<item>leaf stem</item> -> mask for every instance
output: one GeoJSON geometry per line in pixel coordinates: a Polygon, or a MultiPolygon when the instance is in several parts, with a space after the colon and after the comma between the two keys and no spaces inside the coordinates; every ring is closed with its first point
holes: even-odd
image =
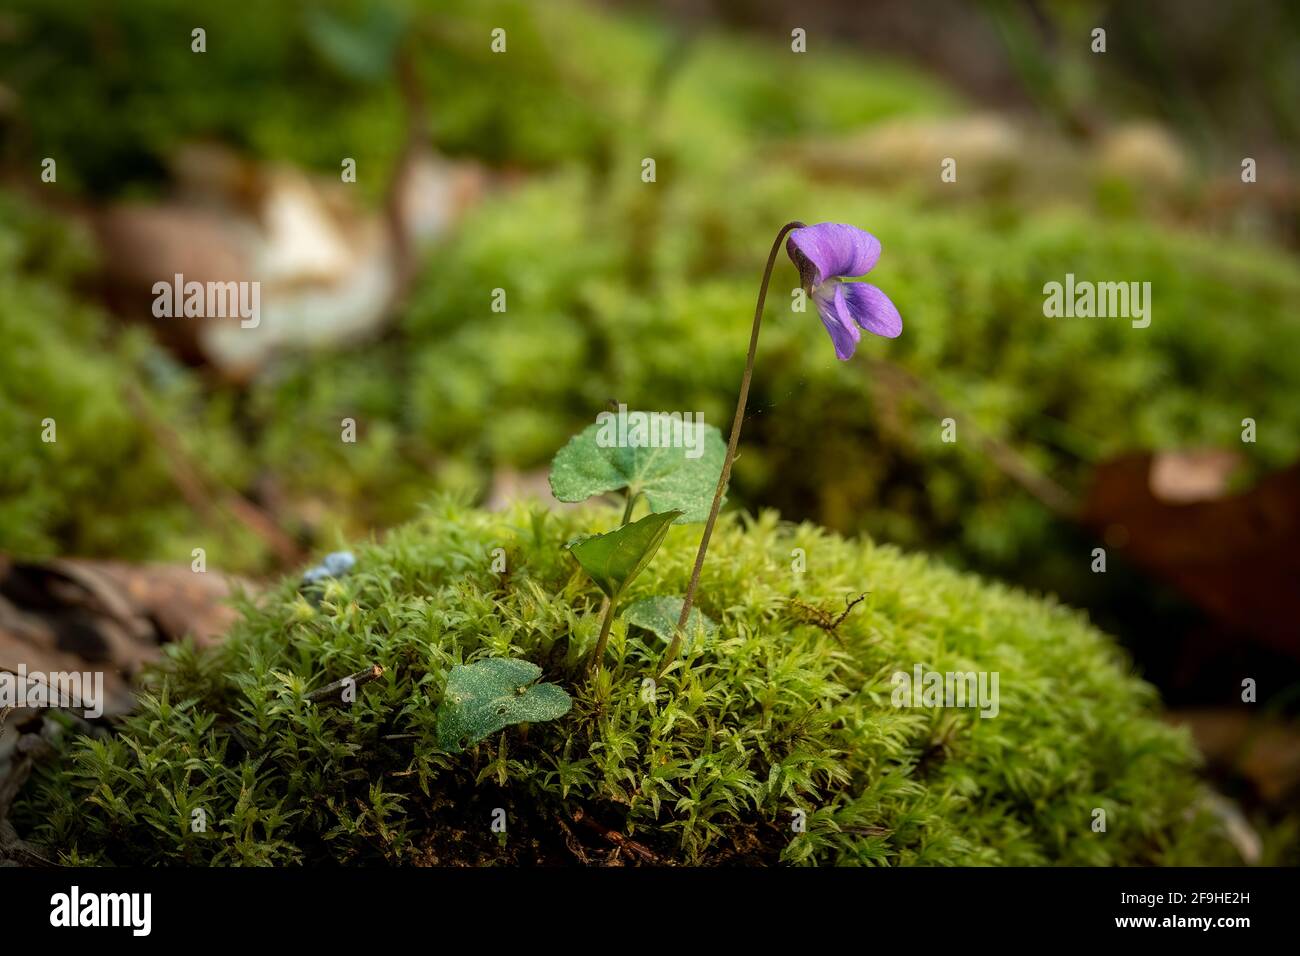
{"type": "MultiPolygon", "coordinates": [[[[612,618],[611,601],[607,595],[602,602],[601,612],[604,616],[603,620],[599,646],[597,650],[595,660],[599,661],[599,657],[603,653],[612,618]]],[[[629,490],[626,494],[626,502],[620,526],[626,526],[630,521],[636,501],[641,497],[642,493],[638,491],[634,493],[629,490]]]]}
{"type": "Polygon", "coordinates": [[[596,647],[589,665],[589,669],[595,669],[601,665],[608,641],[617,602],[612,598],[608,598],[606,604],[596,647]]]}
{"type": "Polygon", "coordinates": [[[729,480],[743,422],[755,359],[763,311],[771,274],[783,240],[790,231],[805,227],[803,222],[793,221],[784,225],[776,236],[767,260],[758,295],[745,366],[723,466],[703,534],[673,639],[657,675],[663,674],[679,654],[710,540],[729,480]]]}
{"type": "Polygon", "coordinates": [[[620,526],[626,525],[630,522],[634,507],[636,502],[642,494],[640,491],[634,493],[629,490],[626,495],[626,503],[620,526]]]}

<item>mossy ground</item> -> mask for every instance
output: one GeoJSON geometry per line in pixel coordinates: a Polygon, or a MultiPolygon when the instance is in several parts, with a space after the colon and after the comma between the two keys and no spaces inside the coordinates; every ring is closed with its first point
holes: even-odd
{"type": "MultiPolygon", "coordinates": [[[[328,584],[318,607],[298,592],[295,578],[245,608],[242,621],[214,652],[176,648],[135,714],[109,739],[72,738],[27,790],[15,813],[21,831],[67,862],[129,864],[459,863],[612,862],[619,832],[637,844],[615,854],[621,862],[889,864],[1163,864],[1232,862],[1233,852],[1204,807],[1192,749],[1185,735],[1158,720],[1153,690],[1131,674],[1115,646],[1074,611],[870,542],[838,538],[809,525],[729,517],[719,524],[698,602],[721,626],[717,638],[660,679],[653,703],[644,701],[642,684],[661,656],[657,639],[615,623],[604,672],[590,678],[583,666],[595,643],[599,594],[559,546],[575,533],[609,528],[617,512],[596,508],[553,514],[525,505],[489,514],[445,500],[379,543],[358,547],[354,574],[328,584]],[[436,750],[434,714],[451,666],[486,656],[527,657],[574,697],[573,709],[558,721],[511,728],[458,755],[436,750]],[[1000,672],[1000,713],[982,720],[973,711],[893,708],[890,675],[919,663],[932,670],[1000,672]],[[304,693],[376,663],[386,669],[349,707],[308,704],[304,693]],[[788,600],[836,612],[862,591],[868,595],[831,634],[788,600]],[[508,813],[504,837],[490,830],[495,807],[508,813]],[[496,547],[507,552],[507,572],[491,571],[496,547]],[[1095,808],[1106,810],[1106,832],[1092,831],[1095,808]],[[806,812],[806,833],[791,832],[796,809],[806,812]],[[190,827],[196,808],[207,816],[204,833],[190,827]],[[806,554],[806,572],[792,570],[796,547],[806,554]]],[[[700,526],[676,527],[631,597],[683,592],[700,526]]]]}

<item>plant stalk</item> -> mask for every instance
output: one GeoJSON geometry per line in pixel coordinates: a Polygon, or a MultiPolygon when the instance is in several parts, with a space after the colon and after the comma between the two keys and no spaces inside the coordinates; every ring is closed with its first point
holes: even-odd
{"type": "Polygon", "coordinates": [[[630,522],[637,499],[641,496],[641,492],[631,493],[626,494],[626,500],[625,509],[622,517],[621,526],[625,526],[630,522]]]}
{"type": "Polygon", "coordinates": [[[694,565],[675,632],[657,676],[662,676],[679,654],[688,620],[693,604],[711,536],[719,513],[723,496],[728,485],[741,431],[755,359],[765,301],[772,271],[783,241],[789,232],[805,225],[797,220],[784,225],[776,236],[767,260],[758,295],[747,356],[734,417],[721,473],[694,565]]]}
{"type": "Polygon", "coordinates": [[[588,668],[595,669],[601,666],[608,641],[608,637],[611,629],[617,603],[615,599],[607,598],[598,641],[588,668]]]}
{"type": "MultiPolygon", "coordinates": [[[[602,602],[601,612],[603,616],[601,633],[593,662],[598,664],[605,648],[613,617],[613,603],[607,595],[602,602]]],[[[641,497],[641,491],[634,494],[630,493],[626,495],[626,502],[620,526],[625,526],[630,522],[636,502],[641,497]]]]}

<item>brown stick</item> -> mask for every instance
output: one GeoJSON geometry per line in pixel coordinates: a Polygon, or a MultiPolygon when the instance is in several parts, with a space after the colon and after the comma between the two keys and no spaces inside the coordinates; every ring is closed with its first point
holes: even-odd
{"type": "MultiPolygon", "coordinates": [[[[1050,510],[1063,517],[1074,518],[1078,513],[1078,500],[1063,487],[1036,469],[1012,447],[982,431],[967,418],[962,418],[963,429],[997,468],[1037,498],[1050,510]]],[[[889,387],[910,392],[933,414],[941,418],[958,419],[958,414],[928,385],[910,372],[886,360],[868,357],[867,366],[875,381],[884,381],[889,387]]]]}
{"type": "Polygon", "coordinates": [[[855,606],[864,600],[869,592],[863,592],[858,597],[851,599],[846,597],[845,601],[846,605],[845,610],[833,619],[829,611],[807,603],[796,598],[788,598],[786,602],[788,606],[796,608],[807,614],[808,622],[830,634],[843,644],[843,639],[837,634],[837,629],[849,615],[855,606]]]}
{"type": "Polygon", "coordinates": [[[604,826],[592,817],[588,816],[580,808],[573,811],[572,818],[575,823],[583,824],[597,833],[620,850],[624,850],[648,864],[659,865],[663,862],[659,857],[646,847],[617,831],[604,826]]]}
{"type": "Polygon", "coordinates": [[[431,139],[428,120],[428,110],[414,57],[408,45],[404,45],[396,56],[396,74],[405,116],[406,134],[396,165],[387,185],[384,201],[387,227],[393,250],[394,282],[386,310],[390,312],[398,306],[408,293],[416,271],[415,251],[404,219],[403,192],[411,170],[423,151],[430,149],[431,139]]]}
{"type": "Polygon", "coordinates": [[[155,416],[137,387],[128,382],[126,393],[129,402],[150,429],[166,456],[174,483],[191,507],[211,522],[218,507],[225,510],[267,544],[280,560],[287,564],[297,564],[303,556],[299,546],[268,515],[233,489],[223,487],[213,493],[190,458],[178,436],[168,425],[155,416]]]}
{"type": "Polygon", "coordinates": [[[351,683],[355,687],[359,687],[378,679],[384,672],[384,668],[377,664],[339,680],[333,682],[307,694],[304,699],[313,703],[326,702],[341,702],[341,697],[334,701],[335,696],[351,683]]]}

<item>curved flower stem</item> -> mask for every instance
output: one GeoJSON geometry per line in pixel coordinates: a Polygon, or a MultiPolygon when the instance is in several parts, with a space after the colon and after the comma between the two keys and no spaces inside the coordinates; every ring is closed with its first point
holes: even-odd
{"type": "Polygon", "coordinates": [[[771,274],[782,243],[788,233],[805,225],[797,220],[784,225],[778,233],[770,251],[759,290],[745,367],[742,379],[735,413],[721,473],[694,565],[675,632],[657,676],[661,676],[673,662],[680,651],[686,626],[693,604],[709,543],[729,480],[742,426],[755,359],[763,311],[771,274]]]}

